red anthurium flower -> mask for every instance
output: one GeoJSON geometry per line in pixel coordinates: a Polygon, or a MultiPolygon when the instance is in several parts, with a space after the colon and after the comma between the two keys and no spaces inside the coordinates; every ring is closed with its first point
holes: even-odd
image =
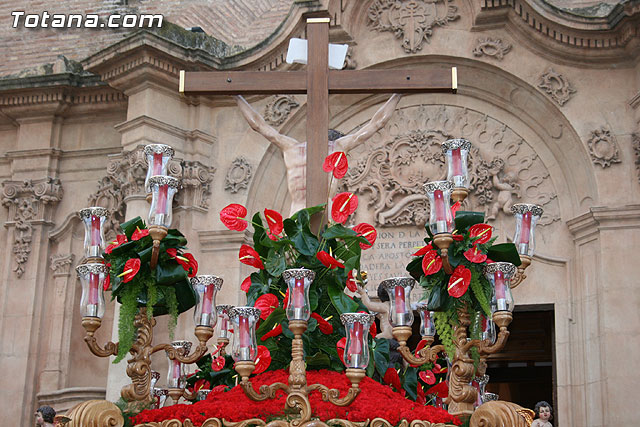
{"type": "Polygon", "coordinates": [[[227,387],[226,385],[222,384],[223,385],[219,385],[213,388],[209,394],[210,395],[218,394],[226,391],[227,387]]]}
{"type": "Polygon", "coordinates": [[[488,264],[494,263],[494,261],[488,258],[486,260],[487,265],[488,264]]]}
{"type": "Polygon", "coordinates": [[[425,275],[431,275],[437,273],[442,267],[442,259],[435,250],[430,250],[432,251],[427,252],[424,257],[422,263],[422,269],[425,275]]]}
{"type": "Polygon", "coordinates": [[[371,225],[367,223],[361,223],[356,225],[353,229],[358,235],[365,238],[370,244],[360,243],[359,244],[362,250],[365,250],[371,248],[375,242],[377,238],[377,230],[371,225]]]}
{"type": "Polygon", "coordinates": [[[420,256],[424,255],[430,251],[433,250],[432,245],[433,244],[429,244],[420,248],[416,252],[411,255],[413,256],[420,256]]]}
{"type": "Polygon", "coordinates": [[[346,346],[346,337],[342,337],[336,344],[336,349],[339,356],[343,363],[344,363],[344,353],[346,346]]]}
{"type": "Polygon", "coordinates": [[[333,201],[331,211],[332,218],[335,222],[340,223],[345,223],[347,219],[356,209],[358,205],[358,199],[356,195],[352,193],[348,192],[344,192],[336,195],[332,200],[333,201]]]}
{"type": "Polygon", "coordinates": [[[315,319],[318,323],[318,327],[322,333],[326,335],[330,335],[333,331],[333,326],[326,320],[320,315],[314,312],[315,313],[311,313],[311,317],[315,319]]]}
{"type": "Polygon", "coordinates": [[[126,283],[130,282],[133,279],[140,269],[141,265],[141,260],[138,258],[131,258],[125,262],[124,268],[122,273],[118,275],[119,278],[123,276],[123,282],[126,283]]]}
{"type": "Polygon", "coordinates": [[[107,271],[103,285],[103,290],[106,291],[110,288],[110,274],[109,272],[111,265],[110,263],[106,263],[107,271]]]}
{"type": "Polygon", "coordinates": [[[401,382],[398,373],[393,367],[389,367],[386,372],[383,378],[383,381],[387,384],[393,386],[399,393],[402,389],[401,382]]]}
{"type": "Polygon", "coordinates": [[[438,374],[445,373],[447,372],[447,368],[445,368],[443,369],[437,362],[436,364],[435,362],[434,367],[432,370],[434,374],[438,374]]]}
{"type": "Polygon", "coordinates": [[[271,313],[279,306],[279,301],[276,295],[270,293],[260,296],[255,302],[254,307],[255,307],[261,310],[260,318],[264,320],[268,318],[271,313]]]}
{"type": "Polygon", "coordinates": [[[193,387],[192,387],[188,389],[192,392],[198,392],[199,390],[206,389],[204,390],[209,389],[211,388],[211,384],[207,380],[203,379],[200,379],[195,382],[193,387]]]}
{"type": "Polygon", "coordinates": [[[422,386],[419,382],[417,385],[417,396],[416,403],[420,405],[426,405],[426,397],[422,386]]]}
{"type": "Polygon", "coordinates": [[[253,374],[258,374],[264,372],[268,368],[270,364],[272,359],[269,351],[266,346],[261,345],[257,345],[257,358],[255,362],[256,367],[253,374]]]}
{"type": "Polygon", "coordinates": [[[487,255],[482,252],[477,246],[478,245],[474,245],[473,247],[464,252],[463,256],[464,255],[466,259],[474,263],[480,263],[484,262],[487,258],[487,255]]]}
{"type": "Polygon", "coordinates": [[[225,359],[223,356],[219,356],[212,359],[211,369],[216,372],[220,371],[224,368],[225,364],[225,359]]]}
{"type": "Polygon", "coordinates": [[[266,341],[267,339],[281,335],[283,331],[282,325],[280,323],[276,326],[270,331],[266,333],[261,337],[261,341],[266,341]]]}
{"type": "Polygon", "coordinates": [[[483,223],[479,223],[474,225],[469,228],[469,234],[471,238],[476,238],[473,244],[480,244],[485,243],[489,241],[492,235],[492,226],[483,223]]]}
{"type": "Polygon", "coordinates": [[[136,241],[144,237],[149,235],[149,230],[147,229],[143,229],[137,228],[136,231],[133,232],[132,237],[131,236],[132,241],[136,241]]]}
{"type": "Polygon", "coordinates": [[[435,394],[439,397],[444,398],[448,397],[448,387],[446,382],[444,381],[443,381],[439,383],[430,388],[426,391],[426,394],[435,394]]]}
{"type": "Polygon", "coordinates": [[[458,298],[465,294],[469,286],[471,278],[471,271],[466,267],[462,265],[458,265],[454,270],[449,280],[448,287],[448,291],[449,295],[455,298],[458,298]]]}
{"type": "Polygon", "coordinates": [[[111,242],[106,248],[105,251],[107,254],[111,254],[112,250],[124,243],[128,242],[127,241],[126,235],[122,234],[118,234],[116,238],[116,241],[111,242]]]}
{"type": "Polygon", "coordinates": [[[251,278],[249,275],[248,277],[244,279],[241,285],[241,290],[245,292],[246,293],[248,292],[251,286],[251,278]]]}
{"type": "MultiPolygon", "coordinates": [[[[286,310],[287,305],[288,307],[289,294],[289,290],[287,287],[286,294],[284,295],[283,306],[286,310]]],[[[281,290],[280,293],[282,294],[281,290]]]]}
{"type": "Polygon", "coordinates": [[[325,251],[319,251],[316,255],[317,259],[326,267],[330,268],[331,269],[339,267],[341,268],[345,268],[345,266],[334,258],[328,253],[325,251]]]}
{"type": "Polygon", "coordinates": [[[351,292],[357,292],[357,280],[355,276],[356,272],[358,271],[354,269],[348,272],[348,276],[346,286],[351,292]]]}
{"type": "Polygon", "coordinates": [[[457,234],[452,234],[452,237],[454,241],[463,241],[464,239],[465,238],[461,235],[457,234]]]}
{"type": "Polygon", "coordinates": [[[223,223],[228,229],[238,231],[242,231],[246,229],[249,224],[245,218],[247,214],[247,210],[244,206],[237,204],[231,204],[221,210],[220,214],[220,218],[223,223]]]}
{"type": "Polygon", "coordinates": [[[460,209],[461,205],[460,202],[457,202],[453,204],[450,209],[451,210],[452,218],[456,219],[455,218],[456,212],[460,209]]]}
{"type": "Polygon", "coordinates": [[[266,209],[265,208],[264,213],[270,231],[273,236],[280,234],[283,230],[283,219],[281,214],[274,210],[266,209]]]}
{"type": "Polygon", "coordinates": [[[183,268],[187,271],[189,277],[195,277],[197,273],[198,269],[198,264],[194,257],[191,253],[186,253],[182,256],[188,260],[187,262],[180,262],[179,258],[177,256],[176,258],[177,262],[181,264],[183,268]]]}
{"type": "Polygon", "coordinates": [[[245,244],[243,244],[240,249],[239,255],[239,259],[241,263],[252,266],[259,269],[264,269],[264,266],[257,251],[251,247],[245,244]]]}
{"type": "Polygon", "coordinates": [[[431,385],[435,384],[436,380],[435,374],[430,370],[425,370],[427,371],[421,371],[419,374],[420,379],[426,383],[426,384],[431,385]]]}
{"type": "Polygon", "coordinates": [[[375,338],[377,334],[377,328],[375,322],[375,321],[371,324],[369,332],[373,339],[374,338],[375,338]]]}
{"type": "Polygon", "coordinates": [[[418,344],[415,350],[415,353],[416,357],[419,357],[418,353],[427,345],[427,341],[423,339],[418,344]]]}
{"type": "Polygon", "coordinates": [[[348,169],[348,163],[346,153],[339,151],[328,155],[325,159],[323,166],[323,171],[328,172],[333,171],[333,174],[336,179],[340,179],[344,177],[348,169]]]}

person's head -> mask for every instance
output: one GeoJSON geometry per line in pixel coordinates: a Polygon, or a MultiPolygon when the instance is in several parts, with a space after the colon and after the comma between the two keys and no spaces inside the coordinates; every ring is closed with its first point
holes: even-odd
{"type": "Polygon", "coordinates": [[[55,410],[51,407],[46,405],[38,408],[35,414],[36,421],[36,425],[42,426],[46,423],[54,423],[54,418],[56,414],[55,410]]]}
{"type": "Polygon", "coordinates": [[[552,417],[552,408],[550,404],[548,402],[544,401],[539,401],[535,406],[534,410],[536,417],[537,417],[544,421],[549,421],[552,417]]]}
{"type": "Polygon", "coordinates": [[[338,131],[333,129],[329,129],[328,132],[328,139],[331,143],[332,142],[344,136],[344,134],[338,131]]]}
{"type": "Polygon", "coordinates": [[[389,301],[389,296],[387,290],[380,284],[378,287],[377,292],[378,298],[379,298],[381,302],[385,302],[389,301]]]}

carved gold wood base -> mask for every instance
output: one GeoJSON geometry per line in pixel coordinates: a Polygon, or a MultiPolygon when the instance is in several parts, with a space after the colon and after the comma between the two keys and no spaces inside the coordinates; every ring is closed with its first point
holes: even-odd
{"type": "Polygon", "coordinates": [[[505,426],[514,427],[530,427],[533,421],[533,411],[529,409],[523,408],[516,404],[510,402],[500,401],[490,401],[480,406],[470,418],[470,427],[501,427],[505,426]]]}
{"type": "Polygon", "coordinates": [[[89,400],[78,404],[69,410],[65,417],[72,419],[66,425],[66,427],[120,427],[124,426],[124,420],[121,411],[114,403],[104,400],[89,400]]]}
{"type": "MultiPolygon", "coordinates": [[[[318,420],[313,420],[300,424],[294,424],[295,419],[290,421],[284,420],[275,420],[268,423],[263,420],[255,418],[237,422],[231,422],[214,418],[209,418],[202,423],[200,427],[246,427],[250,426],[269,427],[326,427],[330,426],[347,427],[394,427],[388,421],[381,418],[374,418],[372,421],[356,422],[340,419],[332,419],[325,422],[318,420]]],[[[196,427],[188,418],[184,422],[174,419],[160,422],[152,422],[138,425],[135,427],[196,427]]],[[[426,421],[418,420],[410,421],[402,420],[397,427],[455,427],[451,424],[433,423],[426,421]]]]}

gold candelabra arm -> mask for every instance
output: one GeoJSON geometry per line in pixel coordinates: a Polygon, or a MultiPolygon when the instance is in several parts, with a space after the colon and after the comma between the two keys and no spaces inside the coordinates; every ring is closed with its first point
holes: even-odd
{"type": "Polygon", "coordinates": [[[435,235],[433,239],[433,243],[440,249],[440,253],[442,261],[444,271],[449,275],[453,273],[453,269],[448,259],[448,249],[453,242],[453,238],[451,233],[441,233],[435,235]]]}
{"type": "Polygon", "coordinates": [[[503,349],[505,345],[510,333],[507,329],[512,320],[512,313],[508,311],[498,311],[493,314],[492,318],[494,322],[499,328],[498,336],[495,343],[491,344],[487,341],[483,341],[478,345],[478,349],[481,355],[486,355],[493,354],[503,349]]]}
{"type": "Polygon", "coordinates": [[[246,396],[255,401],[262,401],[275,398],[277,390],[282,390],[286,393],[289,393],[289,386],[283,383],[274,383],[270,385],[262,385],[257,392],[248,378],[255,369],[255,362],[251,361],[239,361],[235,363],[235,369],[241,377],[241,381],[240,384],[246,396]]]}
{"type": "Polygon", "coordinates": [[[430,347],[433,341],[433,337],[423,337],[423,340],[426,340],[428,345],[421,349],[414,357],[414,355],[406,344],[406,342],[412,334],[412,328],[408,326],[398,326],[393,328],[393,337],[398,341],[399,345],[397,349],[398,351],[407,362],[414,366],[421,366],[428,362],[435,362],[437,358],[438,353],[444,350],[444,346],[441,345],[430,347]]]}
{"type": "Polygon", "coordinates": [[[451,198],[454,202],[458,202],[462,203],[465,200],[469,193],[469,189],[462,187],[457,187],[452,190],[451,197],[451,198]]]}
{"type": "Polygon", "coordinates": [[[164,349],[167,353],[167,356],[172,360],[177,360],[182,363],[187,364],[191,364],[196,362],[201,359],[208,350],[207,345],[208,340],[213,336],[213,328],[206,326],[197,326],[195,329],[195,334],[199,341],[199,344],[191,355],[185,354],[186,352],[184,348],[175,348],[169,344],[159,344],[153,347],[151,354],[164,349]]]}
{"type": "Polygon", "coordinates": [[[517,267],[517,270],[510,282],[510,286],[512,289],[517,287],[520,283],[526,279],[525,271],[531,263],[531,257],[520,254],[521,265],[517,267]]]}
{"type": "Polygon", "coordinates": [[[100,328],[101,324],[101,319],[96,317],[83,317],[82,321],[82,325],[86,332],[84,339],[90,351],[95,355],[101,357],[106,357],[118,354],[118,343],[114,343],[110,341],[106,343],[104,347],[102,347],[98,344],[94,334],[96,330],[100,328]]]}
{"type": "Polygon", "coordinates": [[[346,368],[346,375],[350,380],[352,385],[345,396],[341,398],[339,397],[340,391],[336,389],[331,389],[321,384],[314,384],[307,387],[307,392],[317,391],[321,393],[323,401],[327,401],[337,406],[348,406],[353,402],[360,392],[359,384],[366,374],[364,369],[346,368]]]}
{"type": "Polygon", "coordinates": [[[228,338],[218,337],[217,341],[217,345],[219,349],[219,355],[223,357],[226,355],[226,348],[229,344],[229,340],[228,338]]]}

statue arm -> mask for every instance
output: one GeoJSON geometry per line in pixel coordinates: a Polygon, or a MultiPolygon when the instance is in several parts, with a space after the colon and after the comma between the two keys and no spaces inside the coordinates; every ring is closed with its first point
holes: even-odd
{"type": "Polygon", "coordinates": [[[365,287],[358,285],[357,287],[357,291],[361,298],[362,302],[370,311],[374,311],[380,313],[388,313],[389,308],[387,303],[370,301],[372,300],[369,297],[365,287]]]}
{"type": "Polygon", "coordinates": [[[281,150],[283,151],[288,148],[297,145],[298,141],[292,138],[277,132],[273,127],[269,126],[261,115],[252,108],[242,96],[238,95],[235,98],[238,106],[243,116],[246,120],[251,128],[262,135],[281,150]]]}
{"type": "Polygon", "coordinates": [[[341,151],[348,152],[371,137],[376,132],[386,125],[392,116],[402,96],[401,94],[393,94],[387,102],[375,113],[370,121],[364,126],[353,134],[343,136],[336,141],[336,150],[341,151]]]}

